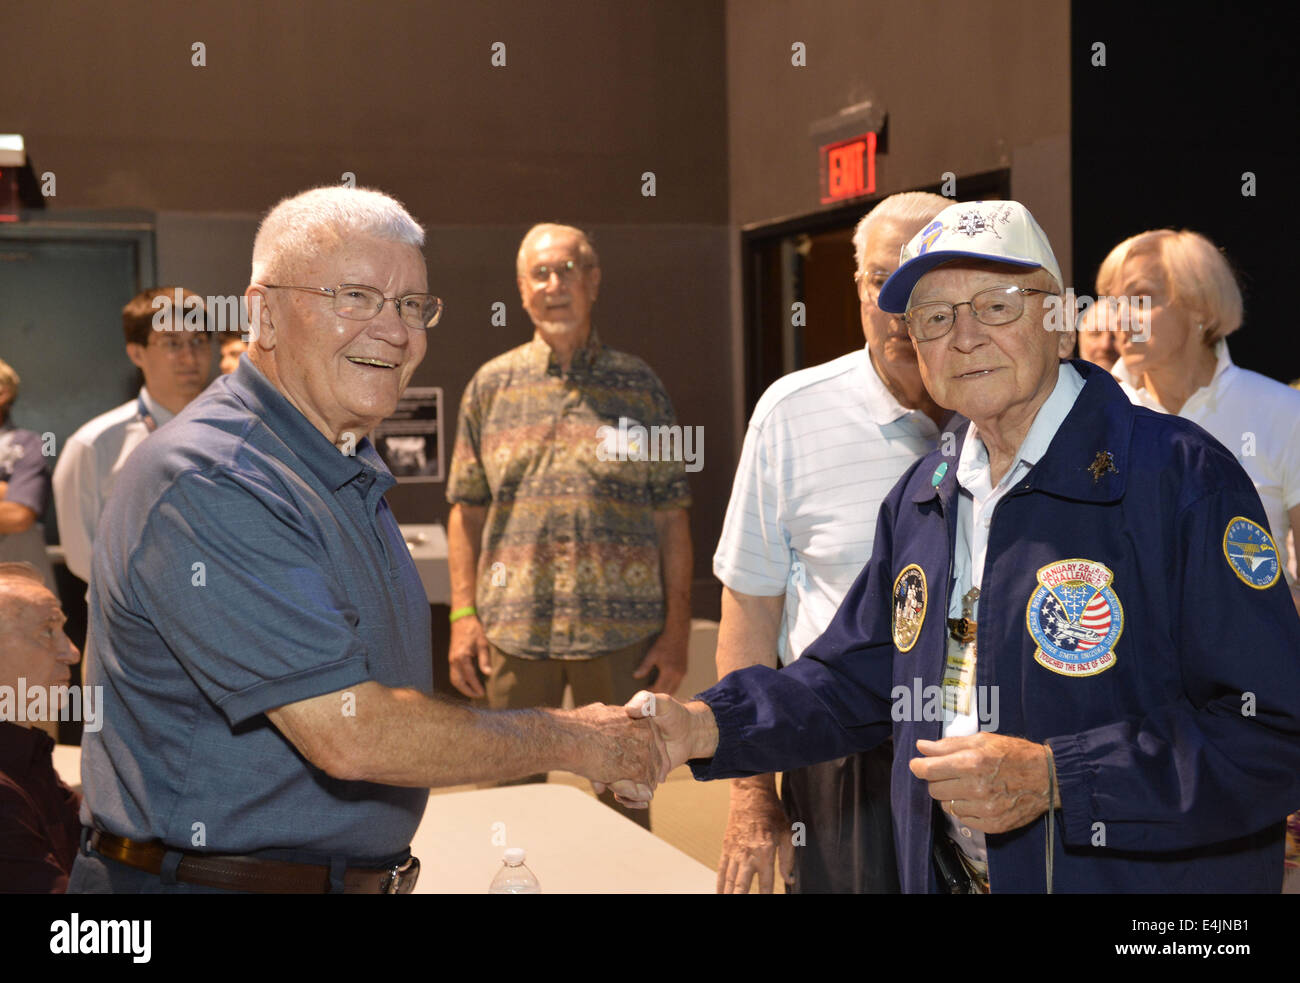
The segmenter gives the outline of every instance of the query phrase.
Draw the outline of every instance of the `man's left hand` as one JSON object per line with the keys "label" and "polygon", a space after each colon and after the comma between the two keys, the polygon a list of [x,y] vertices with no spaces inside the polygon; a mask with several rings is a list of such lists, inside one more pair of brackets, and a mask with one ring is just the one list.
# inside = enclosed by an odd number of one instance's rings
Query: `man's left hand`
{"label": "man's left hand", "polygon": [[686,674],[688,662],[688,644],[689,634],[663,632],[654,642],[643,661],[633,673],[635,679],[645,679],[656,666],[659,670],[658,676],[652,684],[654,691],[674,695]]}
{"label": "man's left hand", "polygon": [[1027,825],[1046,811],[1049,805],[1047,749],[1044,745],[996,733],[982,732],[971,736],[945,738],[938,741],[917,740],[917,748],[923,756],[909,761],[909,767],[915,776],[928,782],[931,797],[941,802],[943,810],[953,815],[966,826],[988,833],[1001,833]]}

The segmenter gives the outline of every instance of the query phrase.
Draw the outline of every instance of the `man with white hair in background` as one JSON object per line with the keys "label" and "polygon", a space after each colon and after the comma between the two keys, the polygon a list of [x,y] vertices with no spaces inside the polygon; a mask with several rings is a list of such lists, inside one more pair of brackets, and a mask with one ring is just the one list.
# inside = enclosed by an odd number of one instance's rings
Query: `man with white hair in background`
{"label": "man with white hair in background", "polygon": [[90,585],[91,684],[104,686],[103,727],[83,744],[83,845],[68,889],[74,892],[409,892],[420,867],[408,850],[432,786],[511,778],[550,768],[571,770],[622,792],[657,782],[663,765],[655,743],[631,746],[621,738],[638,731],[618,708],[490,713],[433,698],[429,606],[418,574],[384,494],[395,482],[366,436],[392,412],[423,356],[443,303],[428,291],[422,229],[397,201],[377,191],[331,187],[307,191],[272,208],[257,232],[247,297],[255,338],[248,357],[133,454],[103,515]]}
{"label": "man with white hair in background", "polygon": [[[857,289],[865,347],[828,363],[789,374],[772,385],[757,404],[750,422],[713,568],[724,586],[717,652],[718,677],[748,665],[789,665],[822,633],[871,553],[880,502],[908,465],[936,446],[940,428],[950,414],[936,405],[922,384],[915,353],[903,321],[877,307],[880,288],[897,267],[901,247],[951,201],[933,193],[909,192],[884,198],[858,223],[853,236]],[[774,858],[793,893],[898,893],[898,882],[888,795],[893,746],[887,741],[875,749],[784,773],[780,800],[771,774],[732,779],[730,812],[718,872],[719,893],[746,893],[756,872],[762,893],[772,891]]]}

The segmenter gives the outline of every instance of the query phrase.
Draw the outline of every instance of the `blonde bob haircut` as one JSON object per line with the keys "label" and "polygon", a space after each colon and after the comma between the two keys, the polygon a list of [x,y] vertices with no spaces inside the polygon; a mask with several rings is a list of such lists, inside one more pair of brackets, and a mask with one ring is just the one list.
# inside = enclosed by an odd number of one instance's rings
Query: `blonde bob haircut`
{"label": "blonde bob haircut", "polygon": [[1205,236],[1189,230],[1162,229],[1144,232],[1127,239],[1115,246],[1102,263],[1097,273],[1097,292],[1103,296],[1115,296],[1124,286],[1120,279],[1124,265],[1131,258],[1154,256],[1162,272],[1170,303],[1190,312],[1204,328],[1204,342],[1211,346],[1238,329],[1242,324],[1244,312],[1242,296],[1236,275],[1222,252]]}

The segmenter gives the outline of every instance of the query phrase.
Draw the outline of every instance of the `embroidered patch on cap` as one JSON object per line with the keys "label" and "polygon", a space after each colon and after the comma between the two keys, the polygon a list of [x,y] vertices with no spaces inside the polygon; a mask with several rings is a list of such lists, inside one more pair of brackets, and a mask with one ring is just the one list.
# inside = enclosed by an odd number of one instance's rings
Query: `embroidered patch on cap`
{"label": "embroidered patch on cap", "polygon": [[1111,668],[1116,662],[1114,647],[1123,629],[1123,609],[1111,585],[1114,576],[1107,566],[1086,559],[1074,558],[1059,561],[1040,568],[1037,573],[1038,586],[1031,595],[1027,607],[1027,628],[1038,647],[1034,658],[1039,664],[1056,673],[1068,676],[1091,676]]}
{"label": "embroidered patch on cap", "polygon": [[1276,547],[1268,531],[1248,518],[1237,516],[1228,522],[1223,539],[1224,554],[1237,577],[1252,588],[1263,590],[1269,588],[1279,580],[1281,570]]}
{"label": "embroidered patch on cap", "polygon": [[907,652],[915,645],[925,617],[927,601],[927,586],[924,571],[917,564],[909,564],[898,575],[893,586],[893,641],[899,652]]}

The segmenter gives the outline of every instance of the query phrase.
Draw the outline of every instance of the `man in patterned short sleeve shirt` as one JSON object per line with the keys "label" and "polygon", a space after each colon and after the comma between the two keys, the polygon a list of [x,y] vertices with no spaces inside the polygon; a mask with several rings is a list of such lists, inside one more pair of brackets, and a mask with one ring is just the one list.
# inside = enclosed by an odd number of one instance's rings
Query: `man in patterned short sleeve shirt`
{"label": "man in patterned short sleeve shirt", "polygon": [[[522,302],[536,326],[533,340],[489,361],[477,371],[463,396],[449,481],[449,556],[452,584],[451,680],[468,697],[485,697],[493,709],[559,705],[567,682],[577,702],[621,703],[652,680],[660,691],[673,692],[685,674],[690,613],[691,548],[683,432],[676,428],[671,403],[656,375],[641,359],[605,347],[590,320],[601,277],[596,254],[580,229],[540,224],[525,235],[516,263]],[[647,812],[628,809],[627,815],[648,826]]]}

